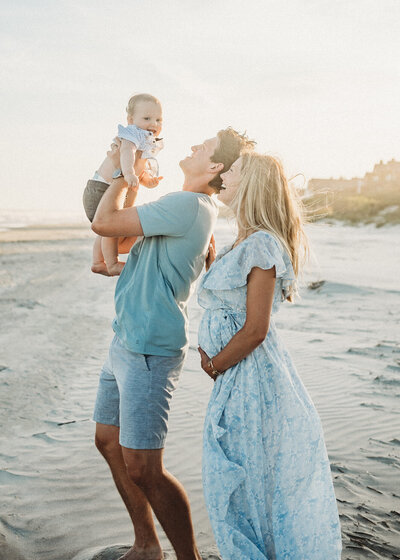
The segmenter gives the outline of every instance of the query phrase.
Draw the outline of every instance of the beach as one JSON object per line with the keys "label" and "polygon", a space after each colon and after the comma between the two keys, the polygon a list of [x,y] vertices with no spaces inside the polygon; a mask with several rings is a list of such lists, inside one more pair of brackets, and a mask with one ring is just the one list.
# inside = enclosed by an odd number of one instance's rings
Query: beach
{"label": "beach", "polygon": [[[0,232],[0,383],[1,389],[0,478],[2,493],[0,520],[0,558],[6,560],[71,560],[99,547],[132,544],[133,537],[129,518],[114,486],[109,469],[94,446],[94,424],[91,419],[99,373],[113,335],[110,325],[114,315],[113,295],[116,279],[93,275],[90,270],[93,235],[87,225],[47,225],[8,229]],[[283,305],[275,321],[321,417],[341,520],[343,540],[343,560],[376,559],[400,559],[400,316],[400,226],[383,227],[316,224],[309,228],[317,263],[305,274],[297,303]],[[197,350],[197,331],[202,312],[194,295],[189,303],[190,347],[181,380],[173,399],[165,457],[166,467],[184,484],[189,496],[198,543],[204,559],[219,559],[204,503],[201,479],[201,455],[202,425],[212,382],[200,368]],[[234,238],[233,227],[219,219],[216,231],[217,250]],[[170,560],[174,559],[169,542],[160,530],[161,540]]]}

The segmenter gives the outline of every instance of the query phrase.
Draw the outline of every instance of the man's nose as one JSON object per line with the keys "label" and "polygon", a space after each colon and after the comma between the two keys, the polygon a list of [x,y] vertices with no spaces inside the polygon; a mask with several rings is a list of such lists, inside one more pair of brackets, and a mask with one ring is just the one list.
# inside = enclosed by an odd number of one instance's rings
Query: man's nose
{"label": "man's nose", "polygon": [[199,146],[195,145],[191,147],[191,151],[194,152],[199,148],[197,147]]}

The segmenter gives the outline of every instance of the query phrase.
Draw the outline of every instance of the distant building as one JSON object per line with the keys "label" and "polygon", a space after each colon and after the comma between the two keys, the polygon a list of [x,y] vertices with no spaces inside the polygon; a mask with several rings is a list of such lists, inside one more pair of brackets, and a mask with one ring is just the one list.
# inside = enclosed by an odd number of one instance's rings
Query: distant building
{"label": "distant building", "polygon": [[373,171],[365,174],[363,181],[363,186],[388,186],[391,184],[395,184],[400,185],[400,162],[396,161],[393,159],[388,162],[385,165],[382,160],[377,164],[375,164]]}
{"label": "distant building", "polygon": [[310,194],[326,190],[333,191],[343,191],[352,192],[360,194],[362,190],[368,190],[372,188],[375,190],[380,190],[396,188],[400,188],[400,162],[393,159],[384,164],[382,160],[375,165],[372,172],[367,172],[363,178],[358,178],[346,179],[342,178],[336,179],[332,178],[326,179],[321,179],[317,178],[309,180],[307,189]]}

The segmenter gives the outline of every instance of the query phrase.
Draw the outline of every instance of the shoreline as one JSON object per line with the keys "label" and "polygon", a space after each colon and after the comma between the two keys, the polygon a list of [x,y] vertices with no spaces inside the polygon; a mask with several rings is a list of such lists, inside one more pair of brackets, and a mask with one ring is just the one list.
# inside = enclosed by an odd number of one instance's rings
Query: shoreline
{"label": "shoreline", "polygon": [[[89,223],[74,223],[63,222],[51,224],[36,224],[17,227],[13,227],[0,229],[0,244],[17,243],[24,243],[46,241],[65,241],[77,239],[94,239],[96,234],[92,231]],[[382,223],[378,221],[370,221],[366,222],[362,221],[352,222],[331,217],[326,217],[312,221],[310,225],[324,225],[336,227],[344,226],[356,229],[363,228],[374,227],[374,229],[389,229],[399,227],[400,223],[390,222]],[[220,214],[217,221],[218,224],[230,224],[228,217]]]}
{"label": "shoreline", "polygon": [[88,224],[76,224],[60,223],[58,224],[43,224],[31,225],[6,229],[0,232],[0,243],[16,243],[42,241],[56,241],[74,239],[85,239],[94,238],[95,235]]}

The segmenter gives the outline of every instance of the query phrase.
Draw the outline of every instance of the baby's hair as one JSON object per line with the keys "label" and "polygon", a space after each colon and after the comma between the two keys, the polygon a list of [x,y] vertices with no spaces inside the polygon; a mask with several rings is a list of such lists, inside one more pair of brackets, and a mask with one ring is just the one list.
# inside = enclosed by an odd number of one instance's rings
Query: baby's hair
{"label": "baby's hair", "polygon": [[126,109],[128,115],[133,116],[136,104],[143,101],[148,102],[152,102],[156,104],[161,105],[160,101],[157,98],[150,94],[144,93],[133,95],[129,100]]}

